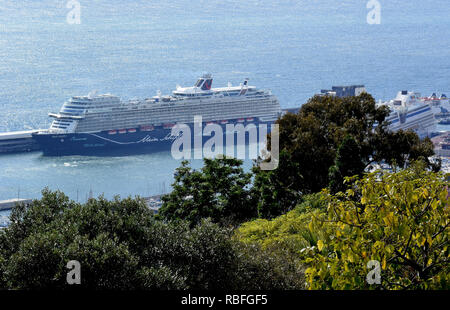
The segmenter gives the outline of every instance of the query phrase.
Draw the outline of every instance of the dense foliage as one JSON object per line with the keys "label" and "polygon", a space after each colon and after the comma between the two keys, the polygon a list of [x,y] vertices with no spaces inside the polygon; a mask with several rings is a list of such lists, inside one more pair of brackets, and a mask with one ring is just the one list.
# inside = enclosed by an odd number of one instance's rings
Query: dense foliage
{"label": "dense foliage", "polygon": [[229,224],[238,224],[257,216],[257,209],[249,186],[251,182],[251,173],[244,173],[242,166],[242,161],[232,158],[218,158],[216,159],[205,159],[203,167],[199,170],[195,170],[190,167],[187,161],[183,161],[181,166],[177,168],[174,177],[175,181],[172,185],[172,192],[162,197],[163,205],[159,212],[162,218],[171,221],[185,220],[193,225],[197,224],[204,218],[209,218],[214,222],[224,225]]}
{"label": "dense foliage", "polygon": [[[272,220],[259,219],[242,225],[235,233],[235,238],[243,242],[251,244],[255,243],[265,248],[280,248],[288,250],[290,254],[307,267],[306,274],[309,289],[448,289],[450,285],[450,252],[449,248],[450,214],[448,191],[448,183],[443,176],[426,170],[423,165],[418,164],[408,169],[393,173],[374,172],[359,180],[353,180],[353,187],[343,192],[332,194],[327,190],[313,196],[288,213]],[[368,284],[367,279],[368,273],[372,270],[369,261],[379,261],[381,284]]]}
{"label": "dense foliage", "polygon": [[[326,219],[315,218],[314,222],[325,232],[326,238],[320,240],[317,247],[310,251],[310,257],[306,261],[312,266],[307,270],[309,287],[316,289],[330,288],[335,289],[361,289],[374,288],[397,289],[448,289],[450,282],[449,248],[450,210],[447,185],[443,176],[425,170],[421,167],[416,167],[395,173],[373,173],[356,182],[355,187],[337,195],[329,195],[328,215]],[[381,267],[381,282],[379,286],[369,285],[365,278],[369,272],[368,263],[373,260],[379,262]]]}
{"label": "dense foliage", "polygon": [[258,217],[270,219],[285,213],[294,208],[301,198],[301,193],[296,189],[300,187],[302,177],[300,173],[300,164],[291,160],[289,153],[285,150],[281,150],[280,154],[278,168],[274,171],[262,171],[256,164],[253,168],[254,178],[253,189],[254,199],[257,203]]}
{"label": "dense foliage", "polygon": [[306,195],[301,203],[295,209],[271,220],[263,219],[258,219],[242,224],[235,232],[235,238],[247,244],[256,243],[264,248],[277,249],[289,252],[299,258],[300,250],[309,247],[316,246],[319,239],[323,238],[321,231],[309,229],[314,216],[318,216],[326,210],[327,201],[325,200],[326,196],[321,193]]}
{"label": "dense foliage", "polygon": [[427,138],[422,140],[413,132],[398,131],[394,133],[387,130],[388,124],[385,120],[389,113],[387,107],[377,107],[372,96],[366,93],[357,96],[340,98],[329,96],[315,96],[302,106],[297,114],[288,113],[278,120],[280,136],[280,160],[278,169],[271,171],[262,171],[255,167],[255,190],[258,194],[259,208],[264,216],[269,218],[280,215],[293,208],[300,200],[302,195],[319,192],[324,188],[329,186],[334,193],[344,188],[343,183],[344,177],[356,175],[361,176],[370,164],[384,162],[404,168],[412,161],[422,158],[431,167],[428,157],[434,155],[432,142]]}
{"label": "dense foliage", "polygon": [[66,284],[67,262],[77,260],[81,265],[81,288],[92,289],[283,289],[302,288],[304,281],[302,270],[296,266],[285,262],[279,255],[275,255],[256,246],[242,244],[230,238],[231,231],[205,220],[190,228],[186,222],[166,223],[157,220],[141,200],[128,198],[123,200],[117,198],[111,201],[101,198],[91,199],[85,204],[79,204],[69,200],[63,193],[44,190],[42,199],[34,201],[29,207],[21,206],[13,209],[10,226],[0,232],[0,287],[14,289],[56,288],[63,289],[74,288]]}

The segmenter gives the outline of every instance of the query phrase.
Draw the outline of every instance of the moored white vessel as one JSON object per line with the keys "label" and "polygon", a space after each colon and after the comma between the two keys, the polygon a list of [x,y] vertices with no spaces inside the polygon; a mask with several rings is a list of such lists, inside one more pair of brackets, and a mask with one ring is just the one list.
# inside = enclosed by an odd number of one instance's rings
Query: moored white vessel
{"label": "moored white vessel", "polygon": [[399,92],[395,98],[389,101],[383,102],[379,101],[378,105],[385,105],[389,107],[391,112],[386,119],[390,123],[389,128],[394,131],[403,130],[413,130],[421,137],[430,136],[436,129],[436,120],[431,106],[422,101],[419,93],[404,90]]}
{"label": "moored white vessel", "polygon": [[435,116],[438,116],[443,113],[449,113],[450,111],[450,101],[446,94],[441,94],[439,97],[434,93],[428,97],[421,97],[419,100],[424,103],[430,105]]}
{"label": "moored white vessel", "polygon": [[59,113],[48,113],[54,119],[49,129],[33,134],[33,138],[38,142],[46,155],[97,155],[110,154],[115,151],[130,153],[167,148],[176,138],[171,135],[171,129],[177,124],[181,123],[193,126],[195,116],[201,116],[204,123],[216,123],[222,126],[240,123],[244,125],[251,123],[257,125],[261,123],[270,124],[276,121],[281,113],[280,105],[276,97],[268,90],[259,89],[254,86],[248,85],[248,78],[238,86],[232,86],[229,82],[227,87],[212,88],[212,75],[206,74],[197,80],[193,87],[178,87],[169,95],[163,96],[159,91],[155,97],[140,100],[122,101],[117,97],[109,94],[99,95],[91,93],[87,96],[76,96],[64,103]]}

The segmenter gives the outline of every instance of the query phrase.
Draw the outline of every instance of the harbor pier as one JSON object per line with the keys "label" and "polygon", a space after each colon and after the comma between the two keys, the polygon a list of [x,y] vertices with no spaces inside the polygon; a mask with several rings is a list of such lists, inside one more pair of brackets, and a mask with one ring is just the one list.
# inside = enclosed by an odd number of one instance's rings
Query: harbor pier
{"label": "harbor pier", "polygon": [[16,199],[1,200],[0,203],[0,211],[4,210],[8,210],[11,209],[18,204],[24,203],[22,204],[28,204],[32,202],[32,199],[26,199],[14,198]]}
{"label": "harbor pier", "polygon": [[0,133],[0,154],[15,153],[38,151],[40,150],[38,143],[32,138],[32,134],[40,130],[30,130],[28,131],[22,131],[8,132]]}

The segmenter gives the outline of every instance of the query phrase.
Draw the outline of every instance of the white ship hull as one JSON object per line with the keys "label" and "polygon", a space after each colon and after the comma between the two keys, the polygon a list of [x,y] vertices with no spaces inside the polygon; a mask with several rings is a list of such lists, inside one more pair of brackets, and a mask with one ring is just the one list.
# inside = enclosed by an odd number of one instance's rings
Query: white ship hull
{"label": "white ship hull", "polygon": [[422,138],[427,136],[431,136],[432,133],[436,131],[436,126],[437,122],[435,116],[432,105],[424,103],[419,98],[421,97],[417,93],[411,92],[403,91],[398,93],[396,98],[388,102],[380,103],[380,105],[385,105],[390,108],[391,112],[386,120],[389,122],[389,129],[393,131],[404,130],[413,130]]}
{"label": "white ship hull", "polygon": [[196,117],[201,117],[204,123],[230,124],[237,123],[255,123],[272,124],[281,114],[281,110],[278,100],[270,91],[260,90],[253,86],[247,86],[248,80],[238,86],[231,86],[220,88],[211,88],[212,80],[211,75],[205,75],[197,81],[194,87],[181,88],[177,87],[172,96],[161,96],[161,94],[149,99],[122,102],[118,97],[110,95],[95,95],[72,97],[70,101],[65,103],[59,113],[49,113],[54,120],[49,130],[38,133],[32,136],[40,145],[46,155],[60,155],[83,154],[95,155],[101,153],[106,155],[118,150],[125,153],[159,150],[170,147],[175,138],[170,136],[171,128],[176,124],[185,124],[192,127]]}

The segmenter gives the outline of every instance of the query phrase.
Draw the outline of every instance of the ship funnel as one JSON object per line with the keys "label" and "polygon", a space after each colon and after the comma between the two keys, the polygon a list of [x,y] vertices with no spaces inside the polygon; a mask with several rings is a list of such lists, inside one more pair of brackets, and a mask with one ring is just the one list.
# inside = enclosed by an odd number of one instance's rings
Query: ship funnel
{"label": "ship funnel", "polygon": [[195,87],[200,88],[203,90],[210,90],[212,85],[212,81],[213,81],[211,74],[205,74],[200,78],[198,79],[194,86]]}
{"label": "ship funnel", "polygon": [[244,81],[244,83],[240,83],[241,89],[240,95],[245,95],[248,89],[248,83],[249,79],[247,77]]}

